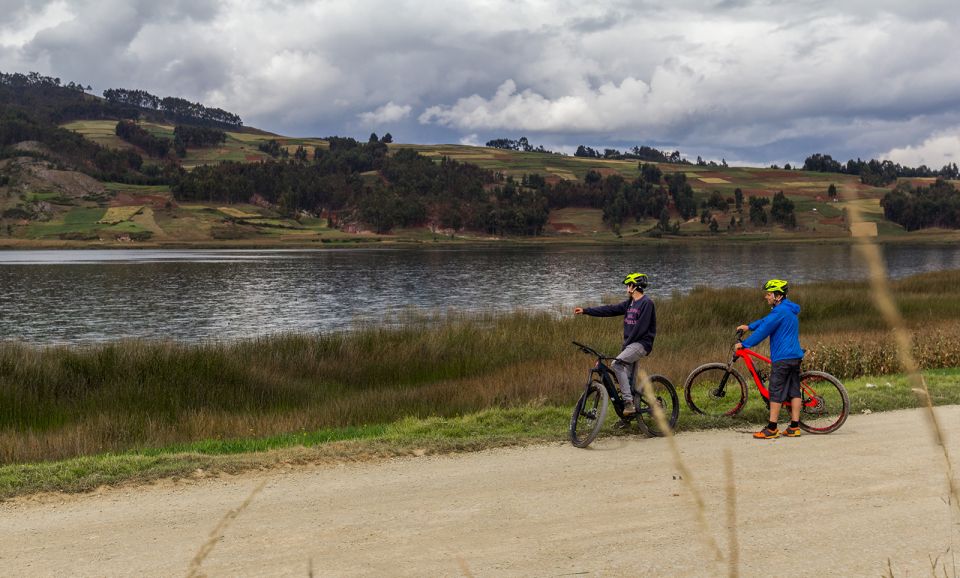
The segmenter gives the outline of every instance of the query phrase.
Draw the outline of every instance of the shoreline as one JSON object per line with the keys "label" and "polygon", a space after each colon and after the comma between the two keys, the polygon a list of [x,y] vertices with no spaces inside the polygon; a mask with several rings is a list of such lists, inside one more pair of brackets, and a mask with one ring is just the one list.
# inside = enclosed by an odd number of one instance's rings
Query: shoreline
{"label": "shoreline", "polygon": [[[329,240],[316,239],[309,242],[297,241],[264,241],[252,240],[213,242],[159,241],[138,242],[134,241],[90,242],[63,240],[0,240],[0,251],[33,250],[207,250],[227,249],[248,250],[316,250],[396,247],[401,248],[450,247],[480,248],[507,247],[661,245],[677,244],[690,245],[718,245],[738,246],[762,243],[771,243],[779,245],[820,245],[835,244],[852,245],[858,243],[858,238],[850,236],[792,237],[764,235],[741,235],[734,238],[698,235],[667,235],[655,237],[637,235],[623,238],[560,237],[528,237],[482,238],[465,237],[428,240],[387,236],[376,236]],[[933,231],[935,232],[871,238],[871,242],[881,245],[949,245],[960,243],[960,231]]]}

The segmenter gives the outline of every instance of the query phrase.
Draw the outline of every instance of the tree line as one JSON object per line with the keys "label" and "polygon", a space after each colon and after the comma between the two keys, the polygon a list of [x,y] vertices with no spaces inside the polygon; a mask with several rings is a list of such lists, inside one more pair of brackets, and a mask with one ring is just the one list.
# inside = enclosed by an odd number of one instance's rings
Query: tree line
{"label": "tree line", "polygon": [[36,121],[56,125],[79,119],[104,119],[135,118],[138,112],[131,107],[91,97],[84,92],[90,89],[81,83],[71,81],[64,85],[59,78],[45,76],[33,71],[28,74],[0,72],[0,104],[6,107],[20,110]]}
{"label": "tree line", "polygon": [[187,147],[203,147],[214,146],[224,142],[227,137],[224,131],[215,128],[178,125],[174,127],[174,138],[160,137],[153,134],[132,120],[120,120],[115,127],[115,134],[124,140],[142,149],[150,156],[162,159],[167,158],[171,149],[181,158],[186,157]]}
{"label": "tree line", "polygon": [[[380,234],[398,227],[429,226],[438,229],[471,229],[496,234],[539,234],[547,222],[548,206],[545,197],[536,190],[473,165],[444,158],[436,162],[408,148],[387,156],[387,144],[378,139],[363,143],[344,137],[328,137],[329,149],[314,148],[313,153],[295,154],[292,158],[254,163],[225,162],[218,165],[200,166],[182,176],[173,187],[176,199],[209,202],[248,202],[255,194],[292,216],[302,211],[337,215],[339,220],[352,219],[365,223]],[[364,175],[377,174],[373,179]]]}
{"label": "tree line", "polygon": [[902,183],[882,198],[881,203],[886,218],[902,226],[908,231],[912,231],[927,227],[960,228],[960,193],[949,181],[939,178],[929,186],[912,187],[907,183]]}
{"label": "tree line", "polygon": [[525,152],[535,152],[553,154],[563,154],[546,149],[541,145],[534,147],[525,136],[517,140],[505,138],[500,138],[489,140],[484,146],[504,150],[509,150]]}
{"label": "tree line", "polygon": [[581,157],[614,160],[638,160],[652,162],[675,164],[692,164],[682,157],[679,151],[674,151],[668,154],[655,148],[647,146],[635,146],[625,152],[610,148],[604,149],[602,153],[588,146],[580,145],[574,154],[577,157]]}
{"label": "tree line", "polygon": [[242,120],[239,116],[219,108],[207,107],[200,103],[196,103],[177,97],[159,97],[142,90],[135,90],[120,88],[110,88],[103,92],[104,99],[109,102],[145,110],[161,111],[166,117],[175,122],[232,128],[237,128],[243,125]]}
{"label": "tree line", "polygon": [[864,161],[860,159],[850,160],[843,164],[835,160],[828,154],[816,153],[806,158],[804,163],[803,170],[854,175],[859,175],[862,183],[879,187],[886,186],[894,182],[899,177],[912,177],[954,179],[960,178],[960,172],[956,163],[948,163],[938,170],[931,169],[925,165],[914,167],[905,166],[888,160],[881,161],[874,159]]}

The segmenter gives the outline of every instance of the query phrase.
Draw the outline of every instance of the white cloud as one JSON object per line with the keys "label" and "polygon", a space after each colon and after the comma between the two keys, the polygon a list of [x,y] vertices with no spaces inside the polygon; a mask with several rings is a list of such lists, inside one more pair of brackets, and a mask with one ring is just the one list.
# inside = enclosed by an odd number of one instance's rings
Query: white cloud
{"label": "white cloud", "polygon": [[471,133],[460,138],[459,144],[467,146],[481,146],[481,143],[477,134],[475,133]]}
{"label": "white cloud", "polygon": [[932,169],[939,169],[949,163],[960,163],[960,127],[956,127],[950,130],[938,133],[931,136],[918,145],[893,148],[882,157],[907,166],[915,166],[925,165]]}
{"label": "white cloud", "polygon": [[377,126],[382,124],[393,123],[405,119],[410,115],[412,108],[410,105],[398,105],[391,101],[371,112],[364,112],[357,115],[363,124],[369,126]]}
{"label": "white cloud", "polygon": [[72,20],[75,16],[66,1],[60,0],[46,4],[38,8],[27,5],[18,10],[12,9],[4,10],[6,23],[0,26],[0,45],[11,47],[20,47],[33,38],[41,31]]}
{"label": "white cloud", "polygon": [[908,148],[944,126],[960,126],[960,75],[954,74],[954,55],[960,53],[960,14],[949,0],[856,0],[781,2],[762,0],[724,0],[707,7],[695,0],[609,0],[605,2],[522,0],[370,0],[363,2],[233,0],[0,0],[0,14],[14,15],[0,24],[0,71],[34,71],[103,88],[133,88],[205,102],[241,114],[246,124],[292,135],[364,134],[373,125],[388,123],[398,142],[453,142],[472,134],[478,139],[527,136],[533,143],[552,142],[554,147],[627,143],[676,148],[711,157],[801,160],[814,151],[843,159]]}

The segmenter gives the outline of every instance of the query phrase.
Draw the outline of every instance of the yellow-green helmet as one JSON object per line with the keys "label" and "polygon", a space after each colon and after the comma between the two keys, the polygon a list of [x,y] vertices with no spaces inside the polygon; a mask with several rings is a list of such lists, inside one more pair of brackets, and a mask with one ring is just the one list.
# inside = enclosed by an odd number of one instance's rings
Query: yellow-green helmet
{"label": "yellow-green helmet", "polygon": [[627,275],[623,280],[623,285],[633,285],[639,287],[641,290],[646,288],[648,282],[647,275],[643,273],[639,273],[635,272]]}
{"label": "yellow-green helmet", "polygon": [[768,280],[764,286],[764,292],[778,293],[786,295],[788,291],[788,282],[784,280],[776,279]]}

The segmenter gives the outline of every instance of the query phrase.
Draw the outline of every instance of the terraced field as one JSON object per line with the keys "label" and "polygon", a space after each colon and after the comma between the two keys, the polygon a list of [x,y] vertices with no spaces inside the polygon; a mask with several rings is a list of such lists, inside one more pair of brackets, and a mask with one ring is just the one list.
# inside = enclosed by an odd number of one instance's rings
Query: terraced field
{"label": "terraced field", "polygon": [[[685,172],[698,204],[717,191],[732,203],[736,189],[741,189],[745,200],[751,196],[770,197],[782,190],[795,204],[798,229],[789,231],[776,226],[744,231],[739,224],[736,233],[727,232],[724,238],[741,239],[848,237],[849,233],[845,217],[846,199],[831,199],[826,193],[831,184],[853,196],[869,223],[874,223],[880,237],[905,237],[904,229],[884,219],[879,200],[889,189],[865,186],[854,176],[781,169],[658,164],[663,173]],[[262,207],[249,206],[177,205],[166,187],[138,187],[114,183],[104,184],[112,199],[98,207],[141,205],[152,209],[153,232],[164,231],[163,238],[213,241],[262,239],[287,242],[329,242],[346,238],[356,238],[356,234],[329,229],[324,221],[294,221]],[[530,174],[542,175],[551,183],[583,179],[590,170],[606,176],[618,174],[629,180],[639,176],[639,162],[574,157],[547,153],[528,153],[465,145],[390,144],[390,150],[411,149],[433,159],[447,157],[518,178]],[[189,149],[181,164],[188,170],[200,165],[223,161],[254,162],[271,158],[257,147],[272,139],[292,154],[298,146],[304,146],[312,156],[313,149],[329,147],[324,139],[279,136],[252,132],[227,132],[227,141],[216,147]],[[624,223],[617,236],[603,221],[600,210],[572,208],[553,211],[544,235],[561,239],[581,238],[598,240],[645,236],[655,225],[654,221]],[[78,214],[30,226],[30,236],[42,238],[65,235],[92,235],[105,224],[102,211],[93,219],[90,206],[84,206]],[[63,125],[107,147],[132,148],[114,134],[115,121],[80,121]],[[372,237],[420,242],[438,237],[433,232],[416,230],[395,230],[392,235]],[[722,232],[747,219],[746,209],[741,213],[732,210],[714,213]],[[684,235],[710,235],[709,223],[701,223],[699,216],[681,224]],[[156,135],[172,138],[174,126],[143,122],[144,128]],[[135,218],[110,224],[121,231],[139,227]],[[363,179],[372,182],[379,179],[378,174],[364,174]],[[929,184],[923,179],[910,179],[914,185]],[[930,237],[933,233],[914,233],[911,237]],[[466,240],[483,238],[464,234]]]}

